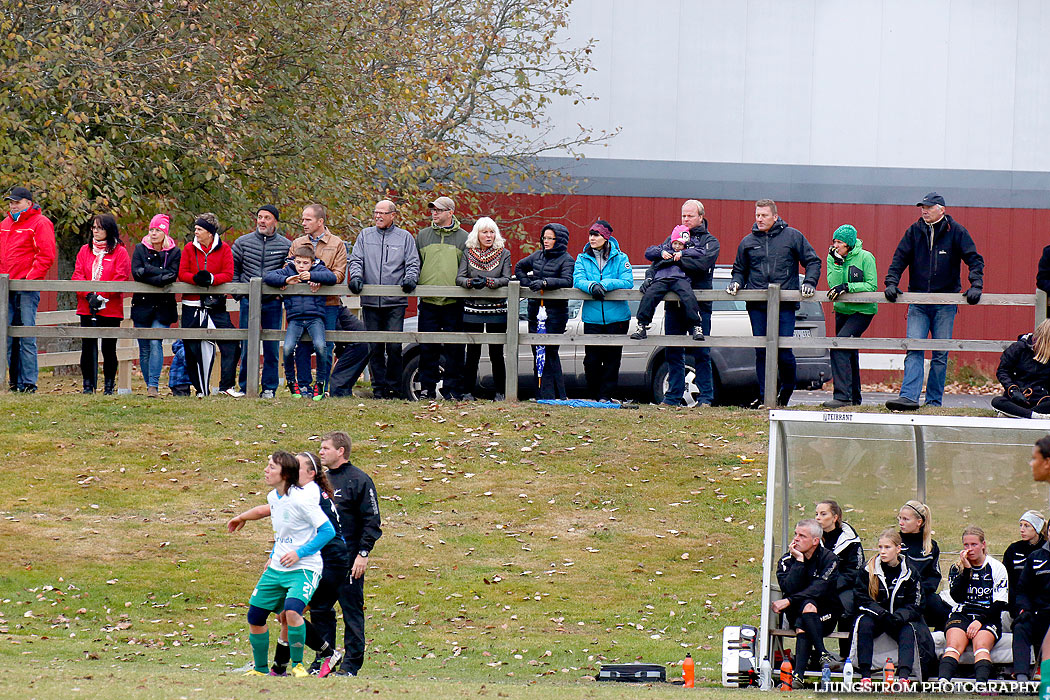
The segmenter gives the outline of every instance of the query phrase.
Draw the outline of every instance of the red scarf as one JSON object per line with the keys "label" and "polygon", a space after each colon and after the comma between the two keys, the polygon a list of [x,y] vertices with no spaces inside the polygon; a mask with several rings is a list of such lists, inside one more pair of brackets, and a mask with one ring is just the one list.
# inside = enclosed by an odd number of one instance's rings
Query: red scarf
{"label": "red scarf", "polygon": [[95,256],[94,262],[92,266],[92,281],[101,281],[103,265],[103,259],[106,254],[110,252],[107,245],[107,241],[98,241],[93,239],[92,244],[92,251]]}

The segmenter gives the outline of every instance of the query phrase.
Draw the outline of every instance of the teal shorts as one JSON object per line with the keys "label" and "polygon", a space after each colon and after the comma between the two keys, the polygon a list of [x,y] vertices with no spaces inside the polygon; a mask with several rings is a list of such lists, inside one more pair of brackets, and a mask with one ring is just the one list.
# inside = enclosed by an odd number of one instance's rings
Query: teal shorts
{"label": "teal shorts", "polygon": [[249,605],[279,613],[284,609],[285,598],[295,598],[301,600],[304,605],[308,604],[321,578],[320,573],[305,569],[300,569],[284,572],[268,567],[260,578],[249,600]]}

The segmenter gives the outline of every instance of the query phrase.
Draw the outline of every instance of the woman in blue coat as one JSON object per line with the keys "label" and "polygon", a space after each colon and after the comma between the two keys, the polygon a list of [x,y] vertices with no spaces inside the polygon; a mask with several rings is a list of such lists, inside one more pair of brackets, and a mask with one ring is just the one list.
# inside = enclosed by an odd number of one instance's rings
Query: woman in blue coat
{"label": "woman in blue coat", "polygon": [[[593,300],[584,301],[582,313],[585,335],[627,335],[631,314],[627,301],[605,301],[607,291],[633,288],[633,271],[627,255],[621,251],[616,239],[612,237],[613,230],[609,222],[599,219],[590,227],[587,245],[577,258],[574,266],[573,283],[574,287],[591,295]],[[584,367],[589,396],[600,401],[610,401],[612,392],[617,384],[623,346],[585,346]]]}

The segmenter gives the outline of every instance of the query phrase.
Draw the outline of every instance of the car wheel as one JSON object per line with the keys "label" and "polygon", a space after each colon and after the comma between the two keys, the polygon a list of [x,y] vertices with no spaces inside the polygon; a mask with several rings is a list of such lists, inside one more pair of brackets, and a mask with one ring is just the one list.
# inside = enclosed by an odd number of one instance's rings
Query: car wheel
{"label": "car wheel", "polygon": [[[654,403],[661,403],[666,395],[669,387],[669,366],[665,359],[659,366],[653,376],[652,394]],[[684,405],[691,407],[696,406],[699,396],[699,390],[696,384],[696,369],[689,360],[685,362],[685,391],[682,398]]]}
{"label": "car wheel", "polygon": [[[404,363],[402,378],[402,388],[403,394],[407,400],[414,401],[419,400],[419,394],[422,388],[419,379],[419,373],[420,357],[417,352]],[[439,379],[436,387],[439,393],[443,386],[443,381]]]}

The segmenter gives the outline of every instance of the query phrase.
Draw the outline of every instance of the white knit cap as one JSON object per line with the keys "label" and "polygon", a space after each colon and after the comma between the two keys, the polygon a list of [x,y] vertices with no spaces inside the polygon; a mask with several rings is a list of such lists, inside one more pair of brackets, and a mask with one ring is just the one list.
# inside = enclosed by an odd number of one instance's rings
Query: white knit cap
{"label": "white knit cap", "polygon": [[1032,510],[1028,510],[1019,519],[1019,521],[1028,522],[1037,532],[1042,533],[1045,520],[1039,512]]}

